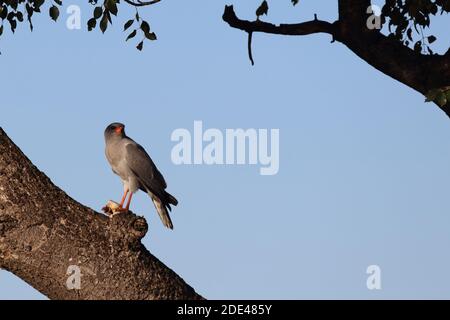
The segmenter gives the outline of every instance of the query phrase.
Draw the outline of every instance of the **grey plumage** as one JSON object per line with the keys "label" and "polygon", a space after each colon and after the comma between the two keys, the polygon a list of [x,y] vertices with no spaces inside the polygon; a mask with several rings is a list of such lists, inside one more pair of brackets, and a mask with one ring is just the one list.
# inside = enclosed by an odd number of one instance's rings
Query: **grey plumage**
{"label": "grey plumage", "polygon": [[171,205],[177,205],[178,201],[171,195],[165,191],[167,187],[166,181],[144,148],[126,135],[124,130],[125,126],[120,123],[112,123],[105,129],[105,137],[106,147],[105,151],[106,157],[112,168],[113,172],[120,176],[124,186],[124,191],[128,190],[132,194],[139,190],[146,192],[151,198],[160,217],[164,225],[173,230],[173,225],[168,211],[171,211]]}

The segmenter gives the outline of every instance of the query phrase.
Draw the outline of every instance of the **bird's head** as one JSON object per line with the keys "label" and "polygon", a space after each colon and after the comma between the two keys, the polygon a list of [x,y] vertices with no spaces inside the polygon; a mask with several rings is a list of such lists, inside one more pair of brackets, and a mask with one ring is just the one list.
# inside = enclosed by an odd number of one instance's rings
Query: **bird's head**
{"label": "bird's head", "polygon": [[125,135],[125,125],[121,123],[116,123],[118,122],[108,125],[108,126],[105,130],[105,138],[120,137],[124,137]]}

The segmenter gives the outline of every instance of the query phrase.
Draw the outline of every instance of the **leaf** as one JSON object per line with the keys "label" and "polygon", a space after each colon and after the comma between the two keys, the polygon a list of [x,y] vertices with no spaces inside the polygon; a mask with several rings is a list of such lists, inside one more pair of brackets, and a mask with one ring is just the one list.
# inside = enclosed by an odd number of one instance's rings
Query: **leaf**
{"label": "leaf", "polygon": [[157,40],[157,37],[155,33],[153,32],[149,33],[145,33],[145,37],[150,40],[155,41],[153,40]]}
{"label": "leaf", "polygon": [[90,31],[94,29],[96,27],[97,21],[95,18],[90,18],[92,19],[89,19],[87,23],[88,29],[88,31]]}
{"label": "leaf", "polygon": [[5,7],[0,7],[3,9],[1,10],[0,11],[0,17],[1,19],[5,19],[8,14],[8,9],[5,5]]}
{"label": "leaf", "polygon": [[142,21],[141,25],[141,29],[145,34],[150,32],[150,27],[148,23],[149,22],[143,21]]}
{"label": "leaf", "polygon": [[105,5],[105,6],[112,14],[116,16],[118,12],[116,1],[117,0],[106,0]]}
{"label": "leaf", "polygon": [[29,22],[30,20],[30,19],[32,16],[34,12],[33,9],[29,3],[27,3],[26,6],[26,10],[28,18]]}
{"label": "leaf", "polygon": [[93,17],[96,19],[98,19],[102,16],[103,10],[104,9],[100,6],[99,6],[95,8],[94,10]]}
{"label": "leaf", "polygon": [[441,107],[445,106],[447,103],[447,97],[445,93],[441,91],[437,96],[435,100],[436,103]]}
{"label": "leaf", "polygon": [[442,90],[438,89],[431,89],[433,90],[429,90],[426,95],[426,102],[431,102],[435,100],[438,94],[442,92]]}
{"label": "leaf", "polygon": [[422,45],[421,41],[417,41],[414,46],[414,51],[418,53],[421,53],[422,51]]}
{"label": "leaf", "polygon": [[109,11],[105,10],[105,13],[110,24],[112,24],[112,21],[111,16]]}
{"label": "leaf", "polygon": [[130,38],[131,39],[136,36],[137,32],[137,30],[135,30],[131,32],[126,39],[127,42]]}
{"label": "leaf", "polygon": [[10,24],[11,31],[14,33],[17,26],[17,21],[15,20],[9,20],[8,18],[8,21]]}
{"label": "leaf", "polygon": [[35,12],[40,12],[39,9],[43,4],[46,1],[44,0],[35,0],[34,3]]}
{"label": "leaf", "polygon": [[428,43],[431,44],[437,40],[437,39],[436,37],[432,35],[432,36],[427,37]]}
{"label": "leaf", "polygon": [[258,18],[263,15],[267,15],[268,11],[268,4],[266,0],[264,0],[261,4],[256,11],[257,18]]}
{"label": "leaf", "polygon": [[4,2],[8,3],[11,7],[13,9],[15,10],[13,11],[17,10],[18,6],[18,0],[11,0],[7,1]]}
{"label": "leaf", "polygon": [[108,23],[108,19],[106,14],[103,14],[103,16],[100,22],[100,29],[102,32],[103,34],[107,29]]}
{"label": "leaf", "polygon": [[299,0],[291,0],[291,1],[294,6],[298,4]]}
{"label": "leaf", "polygon": [[58,18],[60,13],[58,8],[54,5],[51,8],[50,6],[49,13],[50,17],[55,21],[57,21]]}
{"label": "leaf", "polygon": [[134,21],[135,20],[131,19],[127,21],[124,25],[124,31],[125,31],[133,25]]}
{"label": "leaf", "polygon": [[4,28],[2,24],[0,27],[0,37],[3,33],[3,30]]}
{"label": "leaf", "polygon": [[54,0],[54,2],[58,4],[60,6],[63,4],[61,0]]}
{"label": "leaf", "polygon": [[23,22],[23,13],[19,11],[16,13],[17,20],[20,22]]}
{"label": "leaf", "polygon": [[413,41],[412,34],[412,30],[410,27],[407,31],[407,35],[408,39],[412,42]]}
{"label": "leaf", "polygon": [[143,41],[142,41],[135,47],[140,51],[142,51],[143,47]]}

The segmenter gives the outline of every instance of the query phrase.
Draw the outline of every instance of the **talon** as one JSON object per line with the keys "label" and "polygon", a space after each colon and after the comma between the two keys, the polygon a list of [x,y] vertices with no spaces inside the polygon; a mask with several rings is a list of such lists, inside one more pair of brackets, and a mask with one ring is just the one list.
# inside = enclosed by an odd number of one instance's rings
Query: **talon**
{"label": "talon", "polygon": [[129,211],[129,209],[121,207],[117,208],[115,211],[114,209],[115,213],[128,213]]}

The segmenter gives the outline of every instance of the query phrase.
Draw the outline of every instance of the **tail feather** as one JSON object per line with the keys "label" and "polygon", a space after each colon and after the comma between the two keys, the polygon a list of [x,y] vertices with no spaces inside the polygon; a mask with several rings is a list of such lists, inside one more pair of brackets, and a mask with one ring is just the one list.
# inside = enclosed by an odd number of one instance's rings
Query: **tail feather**
{"label": "tail feather", "polygon": [[154,194],[143,184],[145,192],[149,195],[153,202],[163,224],[169,229],[173,229],[173,224],[169,215],[168,210],[171,211],[171,207],[170,204],[176,206],[178,203],[177,199],[167,192],[163,190],[160,198]]}
{"label": "tail feather", "polygon": [[176,206],[178,205],[178,200],[173,196],[167,192],[165,192],[166,198],[167,196],[167,201],[168,203],[173,205]]}
{"label": "tail feather", "polygon": [[173,229],[173,224],[171,220],[170,216],[165,205],[164,205],[160,199],[151,194],[149,194],[152,199],[153,202],[162,222],[167,228],[172,229]]}

